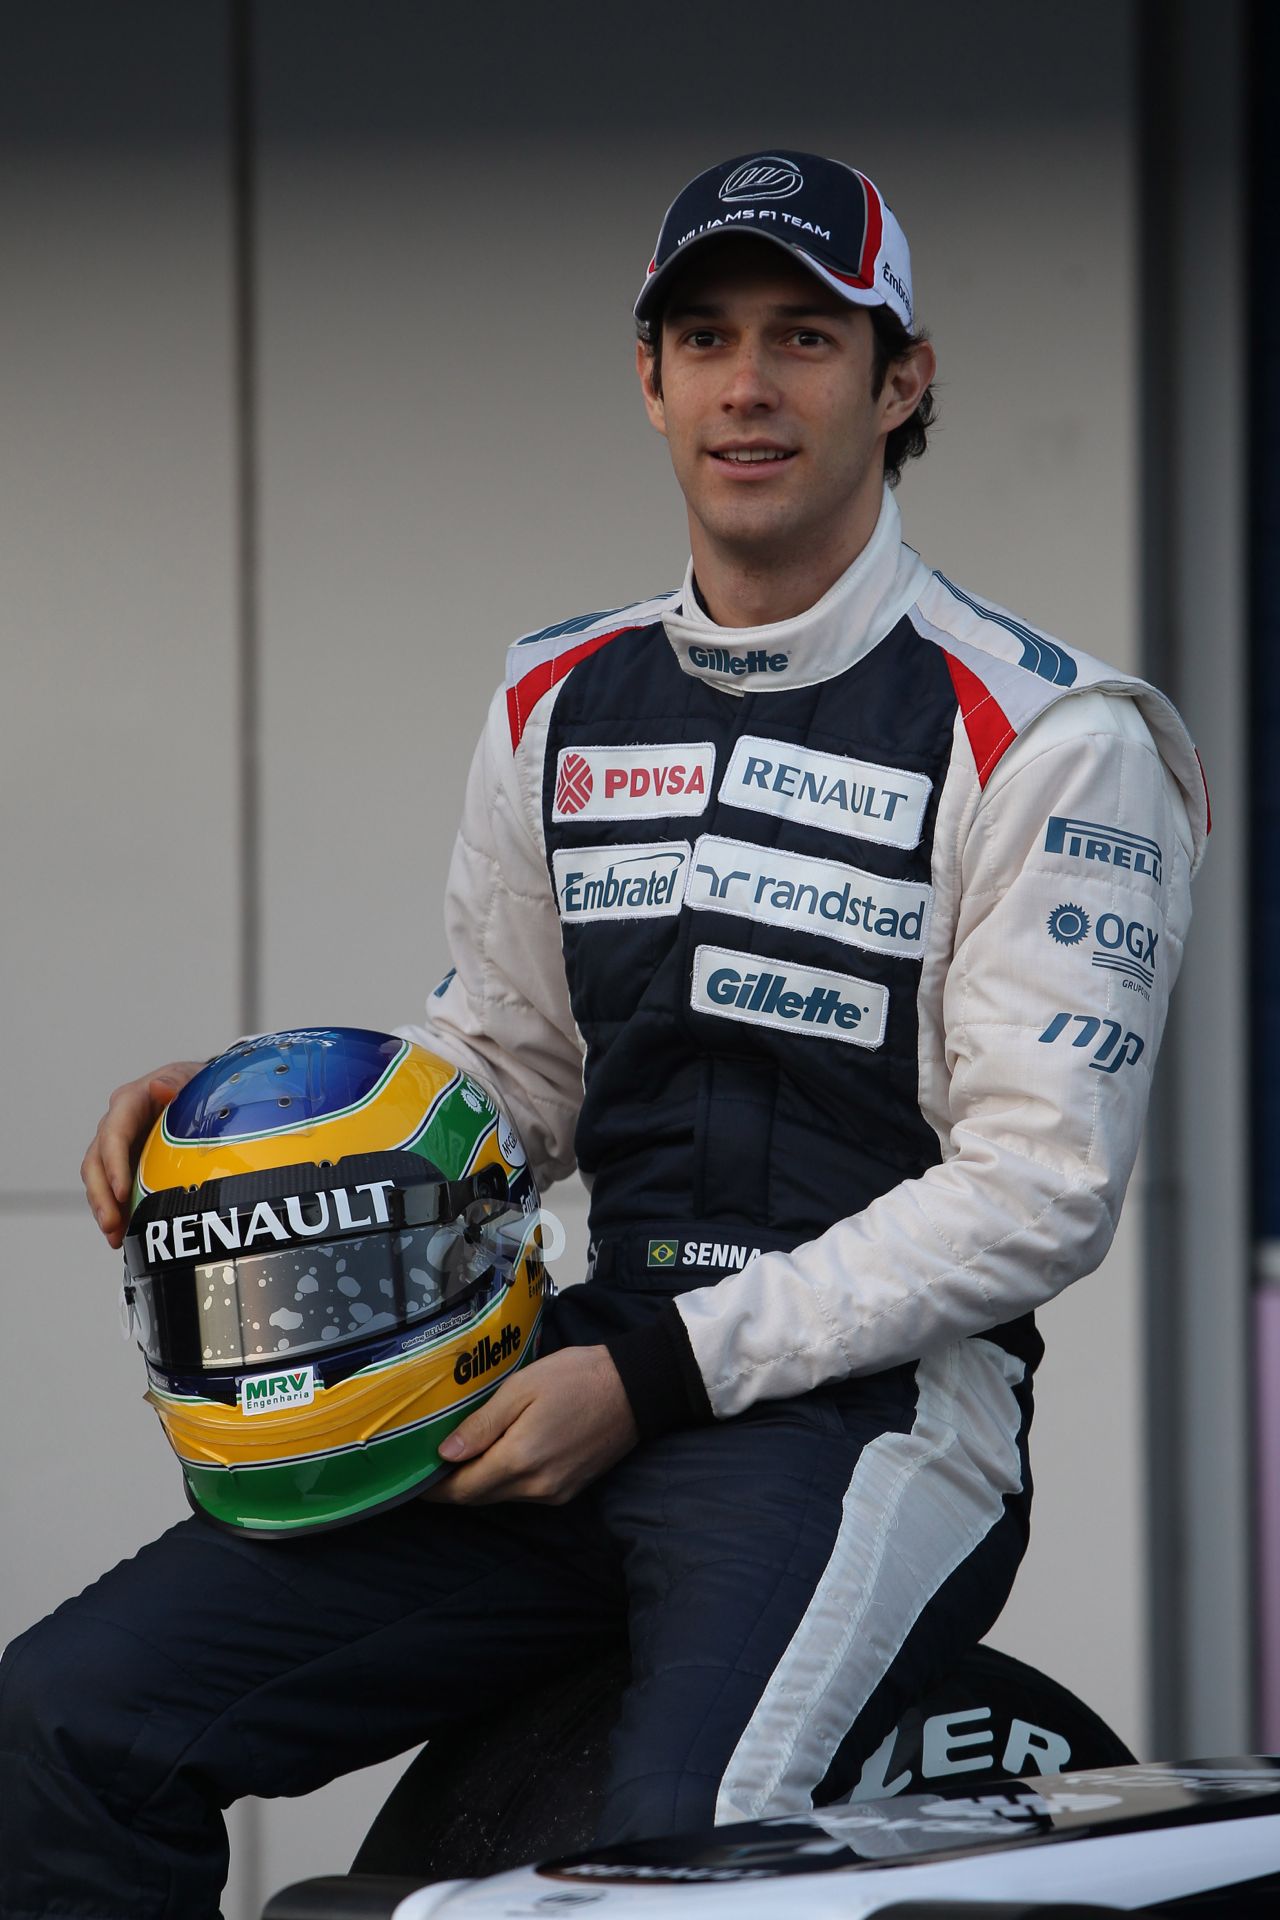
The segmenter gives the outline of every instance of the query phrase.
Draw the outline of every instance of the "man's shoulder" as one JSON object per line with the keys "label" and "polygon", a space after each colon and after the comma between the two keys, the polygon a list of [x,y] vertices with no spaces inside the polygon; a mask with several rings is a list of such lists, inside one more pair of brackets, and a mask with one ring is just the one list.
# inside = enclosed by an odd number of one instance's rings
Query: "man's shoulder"
{"label": "man's shoulder", "polygon": [[1054,687],[1066,688],[1103,681],[1120,681],[1128,677],[1101,659],[1069,645],[997,603],[956,584],[940,571],[935,569],[918,598],[912,615],[917,628],[949,650],[949,643],[958,642],[965,650],[1032,676]]}
{"label": "man's shoulder", "polygon": [[673,589],[651,597],[604,610],[569,617],[521,636],[508,649],[506,667],[507,705],[513,749],[517,747],[536,706],[574,667],[626,633],[652,626],[680,602],[681,589]]}
{"label": "man's shoulder", "polygon": [[520,668],[534,654],[562,651],[586,640],[613,634],[657,621],[680,600],[680,589],[672,589],[608,609],[574,615],[522,635],[512,643],[508,655],[509,670]]}

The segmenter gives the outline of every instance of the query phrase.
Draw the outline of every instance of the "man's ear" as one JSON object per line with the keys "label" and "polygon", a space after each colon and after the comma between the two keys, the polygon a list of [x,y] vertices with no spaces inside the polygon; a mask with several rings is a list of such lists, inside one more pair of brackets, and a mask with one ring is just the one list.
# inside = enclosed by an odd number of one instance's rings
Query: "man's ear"
{"label": "man's ear", "polygon": [[931,342],[921,341],[889,364],[880,397],[889,430],[905,423],[915,411],[936,373],[936,355]]}
{"label": "man's ear", "polygon": [[636,340],[636,369],[641,385],[646,411],[651,425],[665,437],[666,432],[664,406],[661,394],[655,390],[653,383],[655,360],[654,351],[642,341]]}

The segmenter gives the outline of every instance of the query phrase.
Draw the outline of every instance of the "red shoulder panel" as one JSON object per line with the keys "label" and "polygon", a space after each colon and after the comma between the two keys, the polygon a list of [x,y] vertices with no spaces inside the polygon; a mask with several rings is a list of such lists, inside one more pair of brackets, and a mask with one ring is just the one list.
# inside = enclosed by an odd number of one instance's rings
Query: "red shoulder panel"
{"label": "red shoulder panel", "polygon": [[513,754],[518,746],[529,717],[539,700],[581,660],[587,657],[624,632],[639,630],[632,626],[624,626],[599,635],[592,636],[577,645],[540,662],[507,689],[507,707]]}
{"label": "red shoulder panel", "polygon": [[984,787],[992,771],[1004,753],[1017,737],[1017,732],[999,704],[974,672],[957,657],[943,649],[975,759],[980,787]]}

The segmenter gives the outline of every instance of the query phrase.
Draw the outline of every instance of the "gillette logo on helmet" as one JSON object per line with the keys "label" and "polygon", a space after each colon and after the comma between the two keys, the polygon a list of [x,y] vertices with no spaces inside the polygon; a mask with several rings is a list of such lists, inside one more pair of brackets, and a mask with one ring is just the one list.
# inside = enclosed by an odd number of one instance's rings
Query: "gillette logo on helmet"
{"label": "gillette logo on helmet", "polygon": [[390,1179],[303,1195],[290,1195],[272,1202],[262,1200],[251,1207],[233,1207],[227,1212],[203,1211],[145,1223],[145,1250],[148,1263],[216,1257],[223,1253],[244,1250],[263,1240],[282,1243],[326,1233],[356,1231],[391,1224],[387,1193],[396,1183]]}
{"label": "gillette logo on helmet", "polygon": [[474,1347],[459,1354],[454,1366],[453,1374],[456,1384],[466,1384],[505,1364],[519,1352],[522,1340],[522,1333],[519,1327],[509,1323],[504,1325],[497,1339],[483,1334]]}

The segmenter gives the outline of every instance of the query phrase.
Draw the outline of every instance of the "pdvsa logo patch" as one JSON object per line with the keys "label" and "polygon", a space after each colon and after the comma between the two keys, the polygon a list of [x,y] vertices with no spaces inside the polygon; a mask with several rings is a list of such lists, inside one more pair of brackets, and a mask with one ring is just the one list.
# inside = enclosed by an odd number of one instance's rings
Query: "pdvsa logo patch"
{"label": "pdvsa logo patch", "polygon": [[690,1004],[695,1011],[781,1031],[820,1037],[873,1049],[883,1044],[889,999],[888,989],[876,983],[822,969],[804,967],[754,954],[700,945],[695,952]]}
{"label": "pdvsa logo patch", "polygon": [[702,743],[629,747],[587,747],[562,749],[559,755],[552,818],[555,823],[575,820],[618,819],[622,820],[690,816],[702,813],[708,804],[715,763],[714,744]]}
{"label": "pdvsa logo patch", "polygon": [[283,1410],[313,1403],[315,1395],[314,1366],[249,1377],[241,1380],[239,1391],[240,1411],[246,1415],[255,1415]]}

